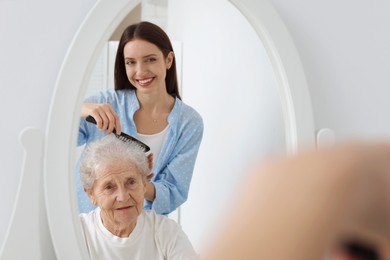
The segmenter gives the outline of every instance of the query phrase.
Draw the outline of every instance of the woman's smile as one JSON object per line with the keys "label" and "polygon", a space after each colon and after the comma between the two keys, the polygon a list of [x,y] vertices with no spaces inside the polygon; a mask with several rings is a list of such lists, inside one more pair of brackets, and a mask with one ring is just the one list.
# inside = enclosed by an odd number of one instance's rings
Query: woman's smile
{"label": "woman's smile", "polygon": [[152,82],[153,82],[154,78],[148,78],[146,79],[138,79],[137,81],[140,86],[145,87],[149,86]]}

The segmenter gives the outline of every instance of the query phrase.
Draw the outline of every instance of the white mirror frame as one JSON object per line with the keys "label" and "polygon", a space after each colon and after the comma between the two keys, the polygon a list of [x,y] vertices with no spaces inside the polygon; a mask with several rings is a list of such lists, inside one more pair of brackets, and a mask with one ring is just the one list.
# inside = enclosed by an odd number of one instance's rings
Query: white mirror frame
{"label": "white mirror frame", "polygon": [[[75,151],[79,121],[79,113],[87,82],[91,73],[92,67],[104,45],[125,16],[139,4],[141,0],[98,0],[83,22],[70,47],[60,71],[52,100],[48,123],[45,149],[44,174],[45,198],[49,228],[57,259],[89,259],[87,254],[78,220],[77,212],[74,171],[75,163]],[[286,147],[288,153],[293,153],[303,146],[314,145],[315,136],[311,104],[306,80],[298,53],[290,36],[285,26],[268,0],[229,0],[248,20],[259,36],[268,54],[276,76],[283,107],[283,114],[285,125]]]}

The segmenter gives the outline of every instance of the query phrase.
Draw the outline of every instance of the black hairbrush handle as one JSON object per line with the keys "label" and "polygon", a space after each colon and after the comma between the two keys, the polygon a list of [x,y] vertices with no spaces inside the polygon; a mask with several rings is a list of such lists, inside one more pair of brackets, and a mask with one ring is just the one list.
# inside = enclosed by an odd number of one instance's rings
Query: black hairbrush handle
{"label": "black hairbrush handle", "polygon": [[[117,134],[115,128],[113,131],[116,137],[125,142],[132,141],[139,145],[144,151],[145,152],[146,152],[150,151],[150,147],[141,141],[127,134],[122,132],[120,135]],[[87,121],[96,125],[97,123],[95,119],[91,116],[90,115],[86,117],[86,121]]]}

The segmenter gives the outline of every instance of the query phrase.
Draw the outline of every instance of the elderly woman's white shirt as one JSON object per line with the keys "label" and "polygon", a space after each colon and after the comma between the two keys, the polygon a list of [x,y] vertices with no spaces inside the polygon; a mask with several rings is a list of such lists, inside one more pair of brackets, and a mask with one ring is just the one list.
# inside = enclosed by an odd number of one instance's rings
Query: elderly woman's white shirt
{"label": "elderly woman's white shirt", "polygon": [[138,218],[136,226],[128,238],[123,238],[115,236],[104,227],[100,215],[100,207],[89,213],[84,213],[80,214],[80,218],[84,236],[91,259],[126,259],[143,260],[147,259],[160,260],[168,260],[199,259],[187,236],[182,230],[179,224],[165,216],[157,215],[153,210],[143,210]]}

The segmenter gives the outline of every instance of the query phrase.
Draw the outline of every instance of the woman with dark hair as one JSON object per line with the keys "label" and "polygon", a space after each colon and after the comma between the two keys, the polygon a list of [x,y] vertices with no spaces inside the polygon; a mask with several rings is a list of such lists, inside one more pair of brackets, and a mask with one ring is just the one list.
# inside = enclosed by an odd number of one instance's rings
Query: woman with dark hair
{"label": "woman with dark hair", "polygon": [[[122,34],[118,47],[115,64],[115,90],[105,91],[86,99],[83,104],[82,109],[78,140],[78,145],[83,145],[112,132],[114,128],[117,134],[124,132],[146,143],[151,149],[154,168],[153,169],[154,176],[147,184],[145,196],[145,209],[153,209],[159,214],[169,214],[186,201],[196,158],[203,134],[203,121],[199,113],[182,101],[179,93],[174,52],[169,38],[165,32],[158,26],[149,22],[141,22],[127,27]],[[80,182],[78,182],[78,197],[80,212],[89,212],[94,208],[86,197]],[[96,121],[96,125],[87,123],[85,119],[90,114]]]}
{"label": "woman with dark hair", "polygon": [[124,89],[131,89],[136,90],[136,88],[127,77],[124,55],[124,48],[127,43],[135,39],[141,39],[157,46],[165,58],[169,58],[171,60],[171,64],[166,72],[165,83],[168,94],[181,98],[179,94],[177,78],[176,63],[173,54],[173,47],[166,33],[156,25],[149,22],[143,22],[129,26],[122,34],[117,51],[115,65],[115,90]]}

